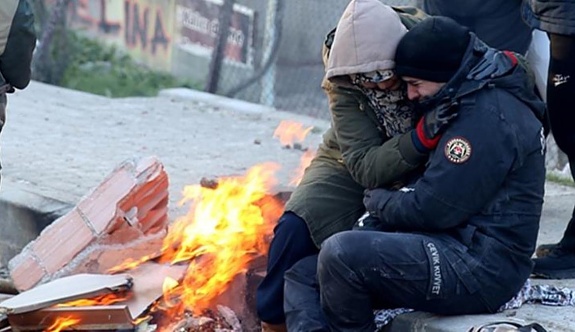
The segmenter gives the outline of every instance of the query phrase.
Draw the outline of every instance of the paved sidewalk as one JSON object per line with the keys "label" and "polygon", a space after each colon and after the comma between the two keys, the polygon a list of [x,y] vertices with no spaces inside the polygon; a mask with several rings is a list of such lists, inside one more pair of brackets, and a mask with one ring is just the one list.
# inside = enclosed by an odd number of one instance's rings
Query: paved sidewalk
{"label": "paved sidewalk", "polygon": [[[256,164],[270,161],[280,163],[282,167],[278,174],[279,184],[286,184],[297,167],[303,151],[283,148],[273,136],[274,130],[282,120],[293,120],[318,128],[311,133],[303,146],[315,149],[329,122],[290,113],[275,111],[256,105],[183,89],[165,90],[157,98],[136,98],[112,99],[32,82],[29,88],[9,97],[7,124],[1,138],[3,176],[0,194],[18,191],[27,191],[65,203],[74,204],[122,161],[137,156],[156,155],[164,164],[170,180],[170,220],[185,212],[177,204],[185,184],[197,184],[201,178],[240,174]],[[451,331],[465,332],[472,326],[483,322],[511,318],[528,322],[537,321],[553,331],[575,331],[575,307],[554,308],[537,305],[530,305],[496,315],[441,318],[420,313],[399,316],[391,327],[390,331]],[[559,239],[575,202],[575,189],[548,183],[539,242],[552,242]],[[542,281],[575,289],[575,280],[562,281]]]}

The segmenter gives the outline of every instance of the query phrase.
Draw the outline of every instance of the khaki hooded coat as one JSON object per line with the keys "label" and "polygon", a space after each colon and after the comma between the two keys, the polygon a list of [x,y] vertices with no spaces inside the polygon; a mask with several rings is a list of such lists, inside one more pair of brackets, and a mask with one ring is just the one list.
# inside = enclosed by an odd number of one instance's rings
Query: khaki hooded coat
{"label": "khaki hooded coat", "polygon": [[[366,188],[389,187],[416,171],[428,157],[418,152],[412,144],[410,133],[387,138],[377,120],[375,113],[364,94],[349,84],[348,74],[367,72],[379,69],[392,69],[396,45],[405,32],[400,23],[408,29],[427,16],[418,9],[407,7],[390,9],[379,1],[367,0],[354,0],[348,5],[336,29],[329,33],[323,46],[323,52],[326,75],[321,85],[328,97],[332,121],[331,126],[324,135],[316,156],[306,170],[303,178],[286,205],[285,211],[292,211],[306,221],[314,242],[319,248],[324,240],[335,233],[350,229],[365,210],[363,203],[363,193]],[[373,18],[396,20],[398,24],[387,24]],[[390,25],[392,29],[377,31],[385,25]]]}

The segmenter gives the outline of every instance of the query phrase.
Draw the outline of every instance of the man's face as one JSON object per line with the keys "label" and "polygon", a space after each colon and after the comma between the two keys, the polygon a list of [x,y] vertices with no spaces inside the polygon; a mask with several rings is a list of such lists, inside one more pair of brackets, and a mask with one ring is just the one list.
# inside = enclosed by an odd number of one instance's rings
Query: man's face
{"label": "man's face", "polygon": [[415,101],[419,101],[427,97],[431,97],[435,95],[446,83],[441,83],[428,81],[416,78],[406,76],[402,78],[407,84],[407,89],[408,99]]}

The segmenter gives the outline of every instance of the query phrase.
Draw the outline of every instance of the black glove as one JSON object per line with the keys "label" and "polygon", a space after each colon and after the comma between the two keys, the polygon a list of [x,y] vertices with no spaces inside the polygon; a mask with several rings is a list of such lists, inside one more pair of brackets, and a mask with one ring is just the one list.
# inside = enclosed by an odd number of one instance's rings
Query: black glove
{"label": "black glove", "polygon": [[450,99],[439,103],[440,104],[430,111],[426,112],[419,121],[414,131],[412,131],[412,139],[416,148],[421,152],[426,152],[435,148],[443,132],[451,122],[458,114],[459,104],[455,101]]}
{"label": "black glove", "polygon": [[488,48],[479,62],[467,75],[467,79],[478,80],[503,76],[511,71],[517,64],[517,59],[513,53],[509,51],[502,51],[492,48]]}
{"label": "black glove", "polygon": [[379,215],[382,209],[395,191],[393,191],[381,188],[375,189],[368,189],[364,191],[364,196],[363,203],[371,217],[374,217],[380,220],[384,220],[381,215]]}

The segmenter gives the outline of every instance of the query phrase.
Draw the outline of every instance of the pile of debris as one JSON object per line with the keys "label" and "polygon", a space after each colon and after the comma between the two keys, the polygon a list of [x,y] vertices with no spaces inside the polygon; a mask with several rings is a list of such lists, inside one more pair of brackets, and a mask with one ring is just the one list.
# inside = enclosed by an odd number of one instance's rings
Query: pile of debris
{"label": "pile of debris", "polygon": [[[208,251],[209,243],[192,243],[180,236],[194,232],[184,227],[179,229],[168,223],[168,177],[161,163],[155,157],[125,162],[118,167],[102,183],[86,196],[69,212],[56,220],[9,262],[10,276],[18,294],[0,294],[0,331],[122,330],[133,331],[254,331],[258,324],[255,314],[253,296],[255,288],[262,276],[258,271],[263,267],[261,242],[265,241],[283,208],[283,196],[261,195],[254,198],[262,220],[250,229],[238,233],[238,225],[233,225],[231,235],[226,235],[222,225],[212,225],[223,236],[236,237],[233,242],[222,244],[230,248],[244,265],[233,266],[224,280],[221,271],[212,269],[210,265],[224,265],[218,257],[218,247]],[[200,285],[198,280],[210,282],[211,278],[219,280],[206,295],[205,290],[196,290],[194,296],[209,299],[192,308],[186,298],[186,287]],[[173,254],[186,245],[192,254]],[[234,247],[236,242],[249,245],[240,249]],[[226,185],[218,185],[207,189],[214,191]],[[243,183],[239,183],[239,187],[248,187]],[[192,234],[196,241],[201,237]],[[254,179],[253,174],[246,177]]]}

